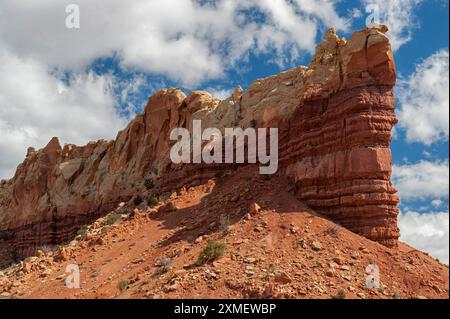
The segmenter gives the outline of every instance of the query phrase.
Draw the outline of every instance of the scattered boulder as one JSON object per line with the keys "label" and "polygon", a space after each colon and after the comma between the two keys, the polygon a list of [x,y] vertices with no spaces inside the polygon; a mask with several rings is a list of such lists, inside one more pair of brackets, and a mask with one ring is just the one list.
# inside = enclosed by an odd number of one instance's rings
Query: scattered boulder
{"label": "scattered boulder", "polygon": [[261,210],[261,207],[256,203],[252,203],[249,208],[249,209],[248,213],[252,216],[255,216],[259,214]]}
{"label": "scattered boulder", "polygon": [[311,248],[315,251],[319,251],[323,249],[322,245],[321,243],[317,241],[313,241],[311,244]]}

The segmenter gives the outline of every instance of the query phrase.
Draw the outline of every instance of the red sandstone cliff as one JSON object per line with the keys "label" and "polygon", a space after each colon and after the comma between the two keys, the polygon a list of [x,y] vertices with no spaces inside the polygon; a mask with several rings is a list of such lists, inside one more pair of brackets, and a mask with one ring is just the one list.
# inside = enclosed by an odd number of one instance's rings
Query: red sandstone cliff
{"label": "red sandstone cliff", "polygon": [[138,194],[145,193],[144,180],[151,177],[159,182],[152,192],[169,191],[208,180],[230,166],[222,165],[173,165],[168,158],[170,146],[169,133],[173,127],[191,127],[192,119],[201,119],[205,127],[248,127],[255,124],[259,127],[278,127],[280,132],[280,162],[278,174],[286,176],[295,183],[297,195],[312,208],[353,231],[391,247],[396,246],[399,233],[396,222],[398,197],[391,183],[391,157],[389,147],[392,128],[395,124],[393,87],[395,83],[395,66],[385,26],[355,32],[348,41],[338,38],[332,29],[328,32],[308,67],[299,67],[272,77],[255,81],[244,93],[239,87],[230,98],[222,101],[216,100],[207,92],[193,92],[188,96],[176,88],[163,90],[150,97],[144,113],[139,115],[112,141],[96,141],[82,147],[71,145],[61,146],[57,138],[52,139],[47,146],[40,150],[29,149],[25,161],[18,166],[15,176],[10,180],[0,182],[0,235],[13,245],[18,256],[29,255],[42,245],[59,243],[71,239],[79,227],[108,212],[120,202],[129,200]]}

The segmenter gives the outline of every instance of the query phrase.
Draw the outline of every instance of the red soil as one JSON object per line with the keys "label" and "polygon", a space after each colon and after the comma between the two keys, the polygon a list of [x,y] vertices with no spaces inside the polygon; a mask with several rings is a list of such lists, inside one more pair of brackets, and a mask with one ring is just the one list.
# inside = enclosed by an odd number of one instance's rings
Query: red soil
{"label": "red soil", "polygon": [[[391,249],[351,232],[316,214],[295,197],[292,185],[287,180],[276,177],[268,178],[256,175],[252,168],[242,168],[236,173],[172,195],[155,208],[146,210],[133,210],[130,203],[117,210],[126,216],[114,225],[107,225],[106,218],[102,218],[90,226],[85,239],[75,241],[50,253],[39,252],[37,257],[29,258],[0,272],[0,292],[4,298],[263,298],[332,298],[337,296],[349,298],[448,298],[448,266],[402,243],[396,248]],[[195,265],[199,255],[209,240],[227,244],[224,255],[211,263],[201,266]],[[67,264],[78,264],[81,272],[81,289],[69,289],[64,285],[65,271]],[[366,268],[372,261],[380,267],[381,285],[379,289],[366,289]],[[166,273],[157,261],[164,255],[172,261]],[[221,215],[229,216],[230,226],[228,232],[224,232],[224,222],[220,223]],[[118,289],[121,280],[125,289]]]}

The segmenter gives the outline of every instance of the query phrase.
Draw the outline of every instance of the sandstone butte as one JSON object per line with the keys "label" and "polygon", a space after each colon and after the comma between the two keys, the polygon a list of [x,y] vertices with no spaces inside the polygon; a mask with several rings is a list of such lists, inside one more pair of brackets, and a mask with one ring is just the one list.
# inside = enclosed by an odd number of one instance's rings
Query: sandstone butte
{"label": "sandstone butte", "polygon": [[42,149],[29,148],[24,162],[19,165],[13,178],[0,181],[0,237],[12,246],[17,258],[33,255],[39,247],[71,241],[81,226],[90,223],[114,209],[120,202],[128,202],[138,195],[148,193],[143,182],[151,178],[157,182],[151,194],[160,194],[194,186],[236,169],[235,165],[173,164],[169,158],[170,147],[169,132],[176,127],[191,128],[192,120],[201,118],[203,127],[278,127],[280,160],[277,175],[291,180],[297,198],[316,212],[358,234],[392,248],[396,248],[399,235],[397,220],[399,198],[391,182],[391,154],[390,149],[391,131],[397,120],[394,113],[395,104],[393,89],[396,79],[396,69],[385,26],[378,26],[355,32],[348,40],[338,38],[333,28],[328,31],[308,67],[301,66],[272,77],[257,80],[244,92],[240,87],[226,100],[216,100],[208,92],[194,91],[187,96],[178,88],[163,89],[150,97],[143,113],[136,116],[124,130],[119,132],[115,140],[91,142],[85,146],[67,145],[61,146],[58,138],[54,138]]}

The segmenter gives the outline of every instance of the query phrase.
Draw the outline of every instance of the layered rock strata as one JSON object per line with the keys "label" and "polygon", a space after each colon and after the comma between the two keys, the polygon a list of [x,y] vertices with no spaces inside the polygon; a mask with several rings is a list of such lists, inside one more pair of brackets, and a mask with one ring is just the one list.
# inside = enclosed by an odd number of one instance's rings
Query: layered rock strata
{"label": "layered rock strata", "polygon": [[13,244],[18,257],[30,255],[40,246],[56,244],[72,238],[79,227],[116,207],[119,202],[128,200],[145,191],[144,180],[151,178],[157,181],[158,191],[174,190],[215,177],[226,169],[233,169],[236,165],[206,164],[173,164],[168,157],[172,143],[169,139],[170,131],[177,126],[192,129],[192,120],[201,119],[203,127],[278,127],[280,160],[278,174],[287,176],[295,183],[298,196],[312,208],[351,230],[388,246],[396,246],[399,233],[397,226],[398,198],[391,182],[391,156],[389,147],[392,129],[395,124],[393,88],[396,76],[394,60],[384,25],[371,28],[355,32],[348,41],[338,38],[332,28],[328,31],[323,42],[317,46],[315,55],[309,67],[299,67],[272,77],[255,81],[245,92],[238,87],[230,98],[222,101],[215,99],[207,92],[194,91],[187,96],[177,88],[163,90],[150,97],[143,114],[138,115],[113,141],[96,141],[85,146],[61,145],[56,137],[42,150],[29,149],[25,161],[19,165],[14,177],[0,182],[0,236]]}

